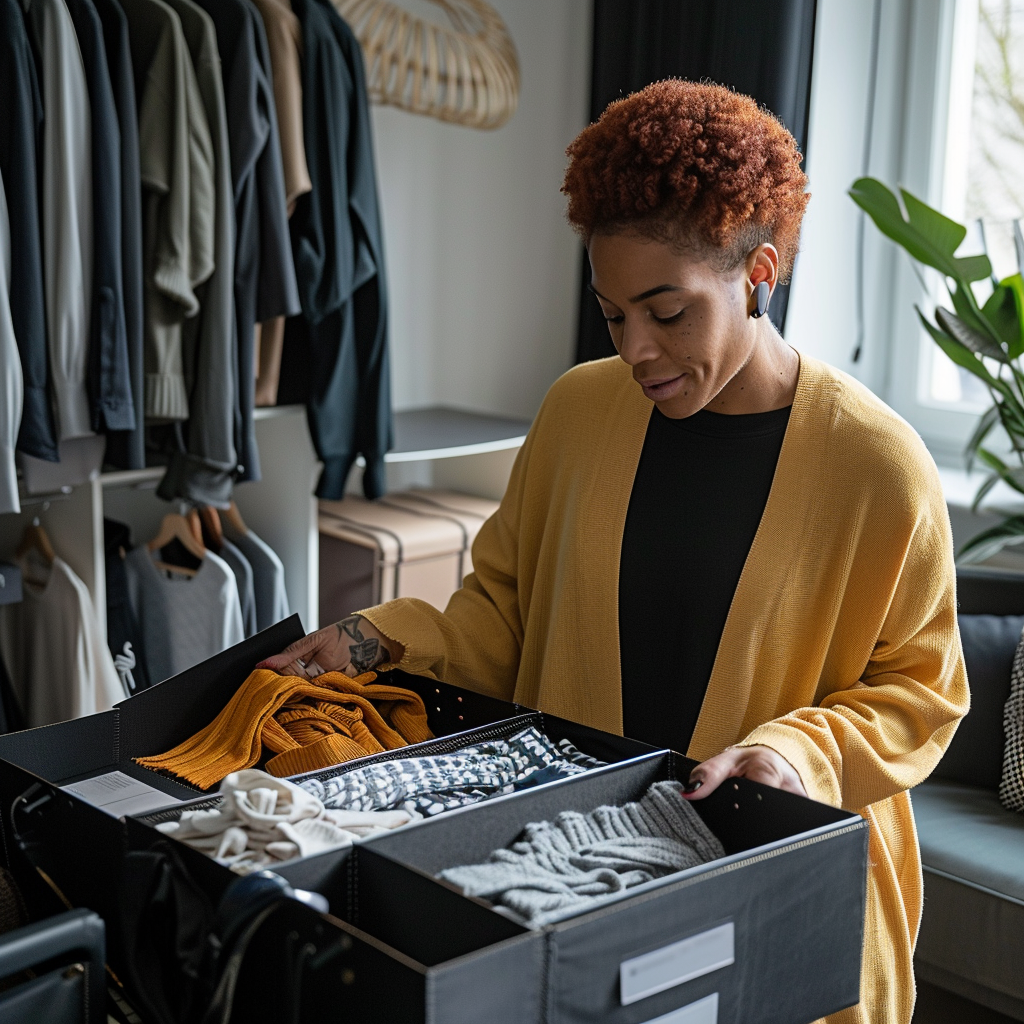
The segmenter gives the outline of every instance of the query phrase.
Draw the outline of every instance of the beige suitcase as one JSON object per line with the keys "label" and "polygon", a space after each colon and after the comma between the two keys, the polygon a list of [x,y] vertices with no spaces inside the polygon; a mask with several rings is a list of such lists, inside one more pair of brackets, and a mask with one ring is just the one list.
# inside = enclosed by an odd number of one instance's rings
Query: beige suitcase
{"label": "beige suitcase", "polygon": [[442,609],[471,568],[469,548],[485,518],[496,508],[498,503],[448,492],[414,491],[390,495],[374,503],[352,495],[340,501],[319,501],[320,561],[320,623],[324,625],[335,622],[357,610],[399,597],[417,597]]}
{"label": "beige suitcase", "polygon": [[462,529],[464,537],[463,558],[459,575],[460,581],[473,570],[471,549],[481,525],[498,509],[499,502],[490,499],[467,495],[456,492],[431,489],[415,489],[385,496],[380,502],[421,514],[434,515],[449,518]]}

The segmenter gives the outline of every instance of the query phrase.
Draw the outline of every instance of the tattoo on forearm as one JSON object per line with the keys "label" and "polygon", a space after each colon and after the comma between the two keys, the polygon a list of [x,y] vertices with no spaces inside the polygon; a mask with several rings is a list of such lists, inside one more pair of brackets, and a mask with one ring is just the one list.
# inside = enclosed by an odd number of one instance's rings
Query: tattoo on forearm
{"label": "tattoo on forearm", "polygon": [[366,638],[359,627],[363,616],[353,615],[335,624],[343,643],[346,637],[356,642],[349,645],[350,659],[352,665],[361,672],[366,672],[391,659],[387,649],[375,638]]}
{"label": "tattoo on forearm", "polygon": [[360,629],[360,624],[362,620],[362,616],[358,615],[352,615],[335,624],[343,640],[345,635],[360,643],[365,639]]}

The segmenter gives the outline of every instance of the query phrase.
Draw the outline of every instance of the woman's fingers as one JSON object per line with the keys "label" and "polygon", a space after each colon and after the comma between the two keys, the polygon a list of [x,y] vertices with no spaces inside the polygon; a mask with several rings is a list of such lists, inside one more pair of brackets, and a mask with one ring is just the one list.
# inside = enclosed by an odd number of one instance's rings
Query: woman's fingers
{"label": "woman's fingers", "polygon": [[265,659],[256,665],[256,669],[266,669],[285,674],[297,674],[304,675],[304,672],[293,673],[289,670],[294,667],[299,667],[298,662],[307,662],[307,656],[311,657],[316,646],[316,633],[308,635],[288,646],[285,650],[278,654]]}
{"label": "woman's fingers", "polygon": [[286,675],[294,675],[303,678],[312,679],[331,671],[340,671],[352,676],[358,674],[348,656],[348,648],[338,641],[338,631],[336,626],[331,626],[308,635],[292,644],[279,654],[263,660],[257,665],[256,669],[267,669]]}
{"label": "woman's fingers", "polygon": [[689,783],[683,788],[684,796],[690,800],[702,799],[711,793],[728,778],[743,777],[776,788],[806,796],[806,791],[796,770],[777,752],[765,746],[748,747],[731,747],[698,765],[691,773]]}
{"label": "woman's fingers", "polygon": [[735,748],[731,748],[703,762],[692,770],[688,784],[684,786],[684,796],[692,800],[701,799],[709,795],[727,778],[738,774],[739,759]]}
{"label": "woman's fingers", "polygon": [[286,675],[292,675],[312,679],[329,671],[348,671],[349,665],[333,665],[337,658],[331,658],[326,650],[324,630],[309,634],[292,644],[279,654],[266,659],[257,665],[257,669],[268,669]]}

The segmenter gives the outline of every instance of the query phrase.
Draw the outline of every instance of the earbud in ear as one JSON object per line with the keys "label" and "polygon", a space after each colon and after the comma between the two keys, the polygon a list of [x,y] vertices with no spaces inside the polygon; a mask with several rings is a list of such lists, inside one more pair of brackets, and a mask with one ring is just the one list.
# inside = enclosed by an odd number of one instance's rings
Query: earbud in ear
{"label": "earbud in ear", "polygon": [[770,284],[766,281],[761,281],[755,288],[755,308],[750,314],[752,318],[760,318],[766,314],[771,294]]}

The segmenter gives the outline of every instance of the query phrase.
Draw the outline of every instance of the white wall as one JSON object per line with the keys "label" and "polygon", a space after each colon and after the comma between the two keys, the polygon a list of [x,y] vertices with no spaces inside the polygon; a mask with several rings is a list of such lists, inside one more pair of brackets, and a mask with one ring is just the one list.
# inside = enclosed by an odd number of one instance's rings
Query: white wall
{"label": "white wall", "polygon": [[518,51],[522,77],[519,109],[504,127],[487,133],[384,107],[373,109],[390,292],[392,379],[396,409],[438,404],[532,417],[551,382],[571,365],[574,352],[580,247],[564,219],[564,199],[559,192],[565,163],[564,149],[586,122],[589,100],[590,0],[490,0],[507,24]]}

